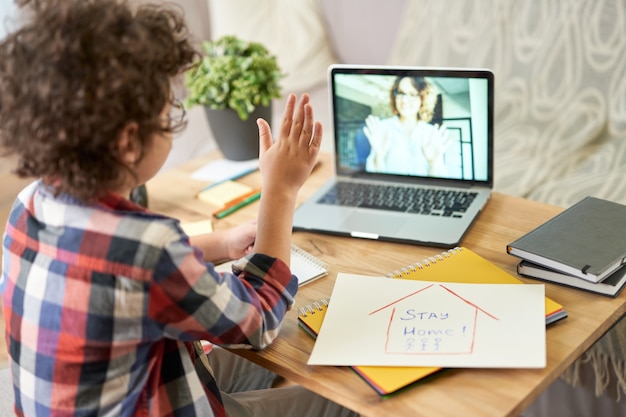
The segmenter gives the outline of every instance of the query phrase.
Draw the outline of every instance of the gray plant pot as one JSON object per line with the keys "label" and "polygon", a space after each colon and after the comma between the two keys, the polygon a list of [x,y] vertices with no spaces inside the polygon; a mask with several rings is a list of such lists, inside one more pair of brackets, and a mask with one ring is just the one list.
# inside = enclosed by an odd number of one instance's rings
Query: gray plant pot
{"label": "gray plant pot", "polygon": [[209,108],[205,106],[204,108],[207,116],[210,128],[220,150],[226,159],[237,161],[248,160],[258,158],[259,154],[258,129],[256,121],[259,117],[264,119],[271,124],[272,111],[271,106],[263,107],[257,107],[254,112],[250,114],[247,120],[242,121],[236,112],[230,108],[219,110]]}

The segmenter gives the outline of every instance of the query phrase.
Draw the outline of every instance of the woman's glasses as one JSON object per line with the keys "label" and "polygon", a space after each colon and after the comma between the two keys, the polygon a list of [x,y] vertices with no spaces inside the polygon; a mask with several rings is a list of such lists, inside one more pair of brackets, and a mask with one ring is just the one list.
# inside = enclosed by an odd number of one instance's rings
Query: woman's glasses
{"label": "woman's glasses", "polygon": [[400,91],[396,90],[394,93],[394,95],[396,99],[413,100],[420,99],[420,97],[419,93],[415,93],[413,94]]}

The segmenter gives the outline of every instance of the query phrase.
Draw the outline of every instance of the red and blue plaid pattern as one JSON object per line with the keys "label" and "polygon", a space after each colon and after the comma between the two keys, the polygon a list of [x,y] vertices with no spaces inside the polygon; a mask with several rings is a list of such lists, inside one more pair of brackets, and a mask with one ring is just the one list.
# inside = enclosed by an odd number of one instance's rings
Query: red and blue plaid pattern
{"label": "red and blue plaid pattern", "polygon": [[282,261],[260,254],[249,255],[236,263],[243,272],[239,276],[217,273],[210,264],[203,261],[201,251],[192,247],[176,220],[147,211],[112,193],[94,205],[84,205],[67,196],[55,196],[40,182],[35,182],[21,192],[10,214],[3,240],[3,268],[0,280],[6,329],[6,339],[11,362],[18,415],[223,416],[224,411],[218,389],[197,340],[205,340],[229,347],[264,348],[277,336],[281,322],[297,291],[297,280]]}

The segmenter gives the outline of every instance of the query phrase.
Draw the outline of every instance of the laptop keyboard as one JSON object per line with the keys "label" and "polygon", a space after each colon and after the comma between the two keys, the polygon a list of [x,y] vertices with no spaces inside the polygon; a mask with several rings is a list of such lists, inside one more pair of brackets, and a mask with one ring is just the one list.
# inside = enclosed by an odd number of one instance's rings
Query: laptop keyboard
{"label": "laptop keyboard", "polygon": [[476,196],[476,192],[453,190],[439,190],[389,185],[381,185],[338,182],[317,203],[375,209],[430,215],[453,217],[461,217]]}

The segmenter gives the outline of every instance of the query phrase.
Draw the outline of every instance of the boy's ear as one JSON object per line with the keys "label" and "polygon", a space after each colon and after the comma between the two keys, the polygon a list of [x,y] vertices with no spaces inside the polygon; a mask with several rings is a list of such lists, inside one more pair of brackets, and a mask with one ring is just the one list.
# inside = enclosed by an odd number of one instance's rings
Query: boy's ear
{"label": "boy's ear", "polygon": [[119,133],[116,144],[116,150],[121,161],[128,166],[132,166],[140,160],[142,152],[141,143],[139,140],[138,133],[139,129],[137,123],[132,122],[125,125]]}

